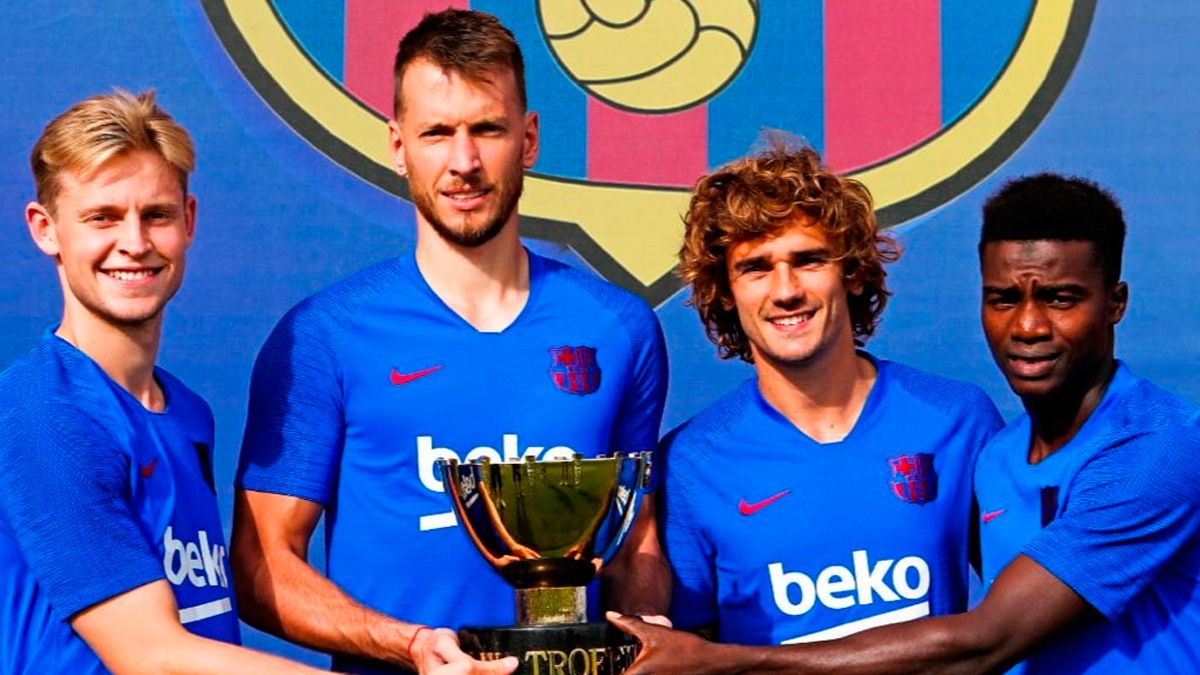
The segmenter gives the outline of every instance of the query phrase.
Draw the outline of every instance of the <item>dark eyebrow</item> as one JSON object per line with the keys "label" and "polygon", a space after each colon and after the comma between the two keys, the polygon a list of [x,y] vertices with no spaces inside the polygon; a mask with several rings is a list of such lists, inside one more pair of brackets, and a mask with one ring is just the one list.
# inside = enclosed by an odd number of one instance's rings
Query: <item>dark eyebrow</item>
{"label": "dark eyebrow", "polygon": [[830,261],[834,256],[830,249],[822,247],[807,249],[796,251],[792,254],[792,260],[819,261]]}
{"label": "dark eyebrow", "polygon": [[743,273],[755,268],[763,266],[766,262],[767,258],[765,255],[761,255],[743,259],[733,265],[733,271],[739,273]]}
{"label": "dark eyebrow", "polygon": [[1000,294],[1013,291],[1016,287],[1012,285],[1006,286],[997,286],[984,284],[983,289],[984,294],[991,293]]}
{"label": "dark eyebrow", "polygon": [[502,129],[507,128],[508,124],[507,120],[501,116],[499,117],[490,117],[473,122],[470,126],[473,130],[484,129]]}
{"label": "dark eyebrow", "polygon": [[440,122],[434,122],[425,125],[419,129],[419,134],[422,135],[435,132],[438,133],[445,132],[451,129],[450,125]]}
{"label": "dark eyebrow", "polygon": [[1079,284],[1059,284],[1055,285],[1044,285],[1039,287],[1035,293],[1042,296],[1066,293],[1080,295],[1086,295],[1088,292],[1087,288]]}

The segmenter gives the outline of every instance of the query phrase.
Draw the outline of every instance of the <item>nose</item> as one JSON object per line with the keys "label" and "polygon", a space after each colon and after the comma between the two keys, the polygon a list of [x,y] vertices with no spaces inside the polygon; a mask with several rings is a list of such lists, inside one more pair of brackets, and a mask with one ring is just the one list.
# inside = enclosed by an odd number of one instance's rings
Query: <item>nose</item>
{"label": "nose", "polygon": [[785,307],[795,306],[803,300],[803,289],[795,269],[789,263],[781,262],[772,269],[770,280],[771,284],[770,289],[772,302],[778,306]]}
{"label": "nose", "polygon": [[465,175],[473,173],[480,168],[480,162],[479,149],[475,138],[466,130],[457,132],[452,140],[452,145],[449,168],[452,173],[458,175]]}
{"label": "nose", "polygon": [[138,214],[134,213],[129,215],[120,223],[117,244],[119,250],[132,258],[138,258],[142,257],[151,251],[153,247],[149,235],[149,224]]}
{"label": "nose", "polygon": [[1050,325],[1041,306],[1032,300],[1025,300],[1018,305],[1013,321],[1012,335],[1015,340],[1029,343],[1048,339],[1050,335]]}

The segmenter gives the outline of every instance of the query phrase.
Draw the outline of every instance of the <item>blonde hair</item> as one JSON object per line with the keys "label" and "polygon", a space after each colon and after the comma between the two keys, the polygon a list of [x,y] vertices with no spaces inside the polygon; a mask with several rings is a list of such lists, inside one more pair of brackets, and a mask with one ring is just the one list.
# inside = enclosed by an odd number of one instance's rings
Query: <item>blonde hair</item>
{"label": "blonde hair", "polygon": [[155,91],[148,90],[136,95],[117,88],[112,93],[94,96],[77,103],[47,124],[32,150],[30,159],[38,201],[52,212],[60,188],[59,175],[66,171],[86,174],[98,168],[116,156],[136,150],[147,150],[160,156],[177,172],[181,187],[186,194],[188,174],[194,169],[195,151],[188,133],[167,113],[155,103]]}

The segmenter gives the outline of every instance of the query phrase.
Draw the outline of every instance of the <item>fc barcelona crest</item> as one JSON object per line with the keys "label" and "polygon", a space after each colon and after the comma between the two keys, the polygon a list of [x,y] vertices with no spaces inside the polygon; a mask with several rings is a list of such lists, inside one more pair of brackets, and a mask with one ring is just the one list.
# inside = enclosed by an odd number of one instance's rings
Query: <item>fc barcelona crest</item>
{"label": "fc barcelona crest", "polygon": [[890,486],[896,497],[908,503],[923,504],[933,501],[937,495],[937,478],[933,464],[933,455],[928,453],[904,454],[887,460],[891,470]]}
{"label": "fc barcelona crest", "polygon": [[582,396],[592,393],[599,389],[601,382],[601,372],[596,357],[596,348],[581,346],[576,347],[562,346],[550,348],[552,363],[549,371],[552,382],[561,391]]}
{"label": "fc barcelona crest", "polygon": [[330,159],[372,183],[408,199],[408,187],[393,173],[385,141],[392,94],[391,64],[398,39],[426,13],[454,5],[495,13],[515,34],[524,52],[529,106],[540,114],[543,139],[537,166],[527,176],[521,206],[523,235],[568,244],[599,273],[658,305],[682,284],[674,274],[689,188],[709,169],[751,152],[763,128],[782,129],[808,140],[834,169],[863,181],[873,192],[881,224],[892,227],[956,198],[1005,162],[1047,115],[1072,73],[1090,28],[1097,0],[1069,0],[960,3],[931,0],[900,2],[836,2],[832,0],[437,0],[370,2],[364,0],[201,0],[218,36],[249,82],[282,118]]}

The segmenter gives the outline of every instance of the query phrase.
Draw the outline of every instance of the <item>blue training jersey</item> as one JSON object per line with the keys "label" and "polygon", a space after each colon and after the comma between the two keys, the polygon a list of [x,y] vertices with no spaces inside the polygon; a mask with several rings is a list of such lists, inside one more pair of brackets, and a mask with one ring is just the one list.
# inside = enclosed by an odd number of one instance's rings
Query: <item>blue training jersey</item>
{"label": "blue training jersey", "polygon": [[1015,672],[1044,673],[1200,673],[1200,409],[1136,377],[1120,362],[1100,403],[1070,442],[1035,465],[1027,462],[1032,427],[1027,414],[1016,419],[987,445],[980,457],[975,476],[980,515],[983,579],[986,587],[1019,554],[1026,555],[1071,588],[1099,612],[1051,638]]}
{"label": "blue training jersey", "polygon": [[1002,422],[993,404],[980,389],[862,354],[877,366],[877,379],[854,427],[842,442],[817,444],[764,400],[753,377],[665,439],[666,471],[663,484],[664,544],[676,578],[670,615],[679,629],[717,624],[720,642],[767,645],[832,639],[880,625],[966,609],[968,574],[967,552],[971,502],[971,469],[977,451]]}
{"label": "blue training jersey", "polygon": [[84,354],[55,335],[48,335],[35,349],[0,375],[0,570],[0,673],[101,673],[108,672],[68,622],[71,617],[100,602],[165,577],[174,592],[181,622],[193,633],[238,644],[239,628],[219,515],[212,486],[213,417],[206,403],[167,372],[157,368],[154,374],[166,397],[165,411],[149,412]]}
{"label": "blue training jersey", "polygon": [[[359,602],[403,620],[448,627],[513,625],[514,592],[486,562],[457,523],[434,461],[441,459],[566,459],[574,455],[652,450],[657,442],[667,381],[664,340],[653,311],[640,299],[587,273],[530,253],[530,291],[527,304],[512,324],[498,333],[479,332],[443,303],[424,281],[411,254],[369,268],[301,303],[281,320],[262,350],[255,367],[238,481],[244,489],[295,496],[325,505],[326,512],[327,575]],[[367,673],[385,667],[336,656],[333,668]]]}

